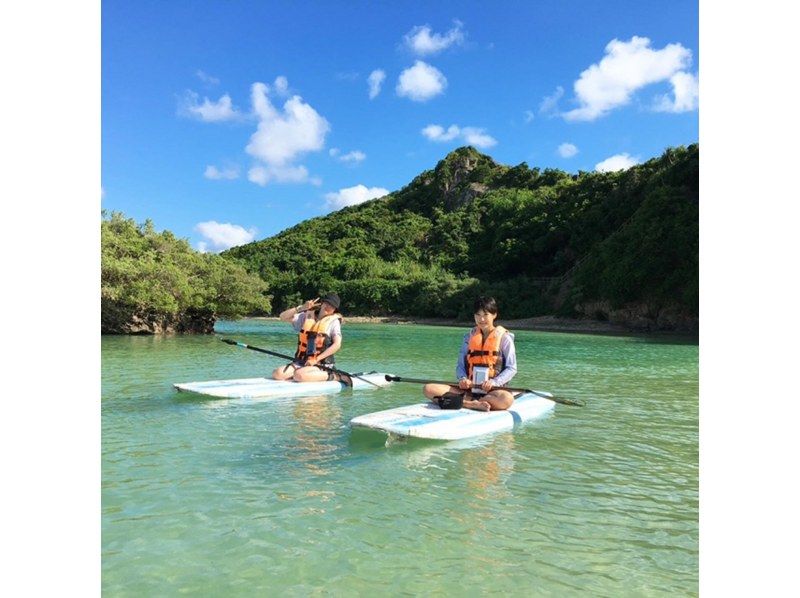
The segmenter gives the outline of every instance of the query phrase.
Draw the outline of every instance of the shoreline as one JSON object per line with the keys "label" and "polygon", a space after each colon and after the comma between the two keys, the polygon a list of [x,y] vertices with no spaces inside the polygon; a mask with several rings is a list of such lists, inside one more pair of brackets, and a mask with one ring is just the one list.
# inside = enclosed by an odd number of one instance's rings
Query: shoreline
{"label": "shoreline", "polygon": [[[625,335],[642,334],[698,337],[697,333],[685,331],[665,330],[645,330],[632,328],[624,325],[605,321],[576,319],[551,316],[539,316],[528,318],[507,320],[499,318],[498,323],[510,329],[550,332],[579,333],[592,334],[620,334]],[[463,328],[473,326],[475,322],[440,318],[415,318],[399,316],[344,316],[344,323],[351,323],[446,326]],[[254,316],[247,319],[269,321],[281,321],[277,316]]]}

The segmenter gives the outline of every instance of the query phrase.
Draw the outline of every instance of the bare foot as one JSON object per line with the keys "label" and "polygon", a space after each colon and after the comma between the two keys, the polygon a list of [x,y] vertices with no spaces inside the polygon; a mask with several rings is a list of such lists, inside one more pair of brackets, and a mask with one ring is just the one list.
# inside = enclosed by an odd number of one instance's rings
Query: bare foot
{"label": "bare foot", "polygon": [[482,400],[464,400],[463,406],[470,409],[487,412],[491,410],[491,405],[488,401]]}

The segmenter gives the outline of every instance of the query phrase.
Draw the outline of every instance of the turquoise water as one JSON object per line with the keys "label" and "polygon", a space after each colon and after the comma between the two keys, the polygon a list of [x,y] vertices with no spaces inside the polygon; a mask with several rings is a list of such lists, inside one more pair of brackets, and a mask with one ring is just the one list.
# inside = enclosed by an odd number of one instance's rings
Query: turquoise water
{"label": "turquoise water", "polygon": [[[450,442],[413,440],[386,445],[384,434],[349,429],[348,420],[361,414],[420,401],[420,386],[394,383],[389,389],[349,391],[329,396],[251,400],[216,400],[175,393],[171,383],[264,375],[280,363],[271,357],[223,344],[212,336],[104,337],[102,341],[102,588],[107,596],[163,596],[183,593],[209,596],[402,594],[466,594],[641,596],[696,595],[698,591],[698,349],[694,341],[518,331],[516,341],[520,371],[513,383],[587,400],[586,408],[557,405],[553,415],[506,432],[468,441]],[[464,329],[405,325],[346,324],[338,365],[349,371],[378,370],[411,377],[450,379]],[[219,334],[280,352],[293,351],[294,335],[285,323],[248,320],[217,323]]]}

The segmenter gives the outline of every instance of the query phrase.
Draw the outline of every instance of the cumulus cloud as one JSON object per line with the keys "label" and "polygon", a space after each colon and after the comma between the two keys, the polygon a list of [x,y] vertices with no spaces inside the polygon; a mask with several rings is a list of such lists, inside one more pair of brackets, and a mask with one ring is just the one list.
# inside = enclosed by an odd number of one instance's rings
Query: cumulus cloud
{"label": "cumulus cloud", "polygon": [[659,96],[656,100],[653,109],[657,111],[672,112],[676,113],[690,111],[697,109],[699,97],[699,89],[697,77],[695,75],[685,72],[679,72],[670,77],[670,82],[673,88],[673,97],[671,98],[667,95]]}
{"label": "cumulus cloud", "polygon": [[670,44],[659,50],[651,49],[649,38],[634,36],[627,42],[614,39],[605,48],[606,55],[598,62],[582,72],[579,78],[574,84],[575,93],[580,106],[563,114],[565,119],[571,121],[591,121],[603,116],[615,108],[628,104],[633,93],[646,85],[669,80],[677,73],[684,70],[692,63],[692,52],[678,43]]}
{"label": "cumulus cloud", "polygon": [[228,94],[223,95],[220,99],[215,102],[204,96],[202,104],[199,101],[199,95],[192,91],[187,91],[180,106],[179,111],[182,115],[201,120],[205,122],[220,122],[238,119],[242,116],[237,109],[233,106],[231,98]]}
{"label": "cumulus cloud", "polygon": [[418,59],[413,66],[406,69],[400,74],[396,88],[397,95],[408,98],[414,101],[423,102],[428,100],[444,92],[447,85],[447,80],[443,74],[436,68]]}
{"label": "cumulus cloud", "polygon": [[239,176],[239,171],[238,167],[224,167],[220,169],[213,165],[208,165],[205,170],[204,177],[213,180],[223,180],[221,179],[230,180],[237,179]]}
{"label": "cumulus cloud", "polygon": [[341,189],[337,192],[325,193],[326,204],[326,208],[330,210],[337,210],[345,207],[359,204],[369,200],[385,196],[389,194],[388,189],[377,187],[368,188],[360,184],[353,187],[345,188]]}
{"label": "cumulus cloud", "polygon": [[404,43],[412,52],[422,56],[435,54],[444,50],[451,46],[463,44],[465,36],[462,30],[462,23],[456,20],[454,23],[454,27],[444,34],[433,33],[430,25],[416,26],[408,33],[404,37]]}
{"label": "cumulus cloud", "polygon": [[534,115],[533,111],[529,110],[525,110],[527,111],[524,111],[524,120],[525,124],[528,124],[534,120]]}
{"label": "cumulus cloud", "polygon": [[[252,84],[251,93],[253,112],[259,121],[256,132],[252,135],[245,151],[260,162],[248,171],[248,180],[264,186],[269,182],[309,182],[309,173],[305,167],[293,163],[308,152],[319,151],[324,147],[325,137],[330,130],[330,124],[298,95],[294,95],[285,102],[281,110],[275,108],[268,96],[270,88],[262,82]],[[274,86],[275,91],[288,90],[288,84],[284,78],[278,77]]]}
{"label": "cumulus cloud", "polygon": [[610,157],[595,165],[595,170],[599,172],[610,172],[622,170],[626,170],[635,165],[640,163],[639,159],[631,156],[627,153],[622,153]]}
{"label": "cumulus cloud", "polygon": [[428,139],[435,142],[448,142],[457,139],[462,140],[468,144],[478,147],[485,148],[491,147],[497,144],[497,140],[486,133],[485,129],[473,127],[464,127],[462,128],[457,125],[451,125],[445,130],[442,126],[435,124],[431,124],[421,130],[422,135]]}
{"label": "cumulus cloud", "polygon": [[451,125],[446,131],[442,126],[431,124],[422,129],[422,134],[430,140],[442,142],[450,141],[458,137],[460,133],[460,128],[455,125]]}
{"label": "cumulus cloud", "polygon": [[377,69],[372,71],[368,77],[369,95],[369,99],[371,100],[378,96],[381,90],[382,84],[386,77],[386,73],[382,69]]}
{"label": "cumulus cloud", "polygon": [[217,251],[222,251],[226,249],[253,241],[256,233],[256,229],[252,228],[248,230],[238,225],[227,223],[219,223],[213,220],[199,223],[194,227],[206,240],[198,243],[198,249],[203,252],[208,251],[210,247]]}
{"label": "cumulus cloud", "polygon": [[578,152],[578,148],[574,145],[570,143],[563,143],[559,145],[557,150],[559,155],[564,158],[569,158],[575,156]]}
{"label": "cumulus cloud", "polygon": [[564,89],[559,85],[554,92],[554,93],[549,96],[545,96],[542,100],[539,107],[539,113],[549,116],[556,116],[558,113],[558,102],[564,94]]}

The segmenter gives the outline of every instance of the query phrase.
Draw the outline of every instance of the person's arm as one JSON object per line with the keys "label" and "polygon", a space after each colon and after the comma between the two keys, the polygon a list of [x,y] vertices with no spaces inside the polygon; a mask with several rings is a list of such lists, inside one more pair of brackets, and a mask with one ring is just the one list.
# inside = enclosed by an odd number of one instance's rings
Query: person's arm
{"label": "person's arm", "polygon": [[319,298],[315,299],[309,300],[299,306],[290,308],[280,313],[279,317],[281,321],[292,322],[297,315],[317,306]]}
{"label": "person's arm", "polygon": [[317,355],[310,356],[306,362],[306,366],[314,365],[325,360],[327,358],[333,355],[341,348],[342,342],[342,338],[340,334],[334,338],[330,347],[329,347],[324,351]]}
{"label": "person's arm", "polygon": [[517,363],[513,333],[504,334],[500,347],[501,353],[503,357],[503,370],[493,378],[491,380],[495,387],[507,385],[517,372]]}

